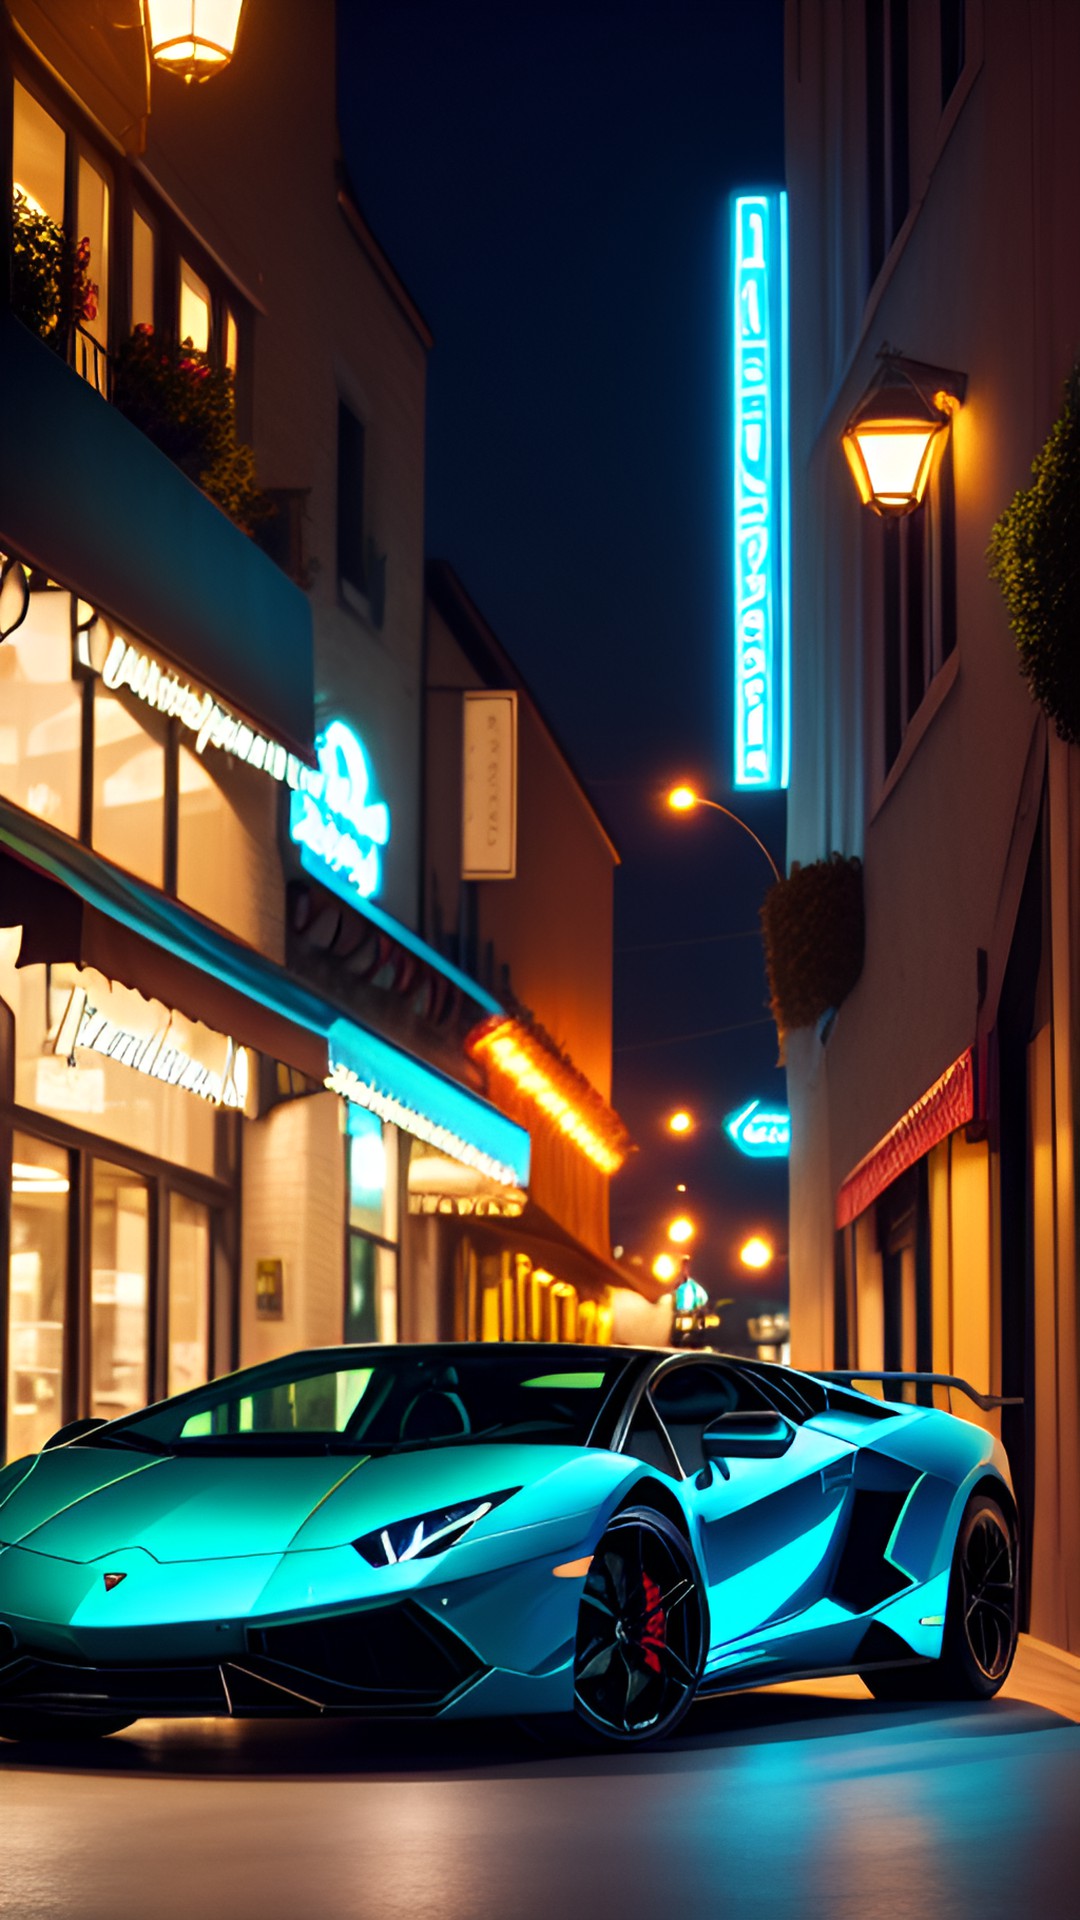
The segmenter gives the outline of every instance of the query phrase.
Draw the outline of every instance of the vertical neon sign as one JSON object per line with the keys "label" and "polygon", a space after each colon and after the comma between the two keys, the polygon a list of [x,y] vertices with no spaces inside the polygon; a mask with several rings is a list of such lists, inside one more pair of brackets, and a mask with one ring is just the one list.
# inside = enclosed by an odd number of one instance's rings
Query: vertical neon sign
{"label": "vertical neon sign", "polygon": [[733,199],[735,731],[734,782],[739,788],[787,788],[789,775],[789,677],[790,643],[789,563],[787,195],[775,190]]}

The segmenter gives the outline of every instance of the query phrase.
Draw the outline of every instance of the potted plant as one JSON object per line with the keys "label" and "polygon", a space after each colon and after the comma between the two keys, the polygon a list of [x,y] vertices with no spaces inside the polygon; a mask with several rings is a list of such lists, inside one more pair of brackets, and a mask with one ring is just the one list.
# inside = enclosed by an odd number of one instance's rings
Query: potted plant
{"label": "potted plant", "polygon": [[267,504],[256,483],[253,450],[236,439],[234,379],[230,371],[216,367],[205,353],[143,324],[121,345],[113,367],[112,402],[248,534],[265,515]]}
{"label": "potted plant", "polygon": [[764,899],[761,916],[772,1011],[780,1034],[813,1024],[840,1005],[856,983],[863,966],[865,938],[862,861],[836,853],[805,866],[793,863],[790,874],[772,886]]}
{"label": "potted plant", "polygon": [[16,188],[13,194],[11,297],[13,311],[39,338],[64,353],[72,326],[93,320],[97,315],[98,287],[89,278],[90,242],[86,236],[74,245],[60,225]]}

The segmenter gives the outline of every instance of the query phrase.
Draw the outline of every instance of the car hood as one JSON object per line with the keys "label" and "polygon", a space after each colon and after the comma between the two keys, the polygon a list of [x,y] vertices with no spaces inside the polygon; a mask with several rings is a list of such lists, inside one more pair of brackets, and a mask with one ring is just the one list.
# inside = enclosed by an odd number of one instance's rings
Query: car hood
{"label": "car hood", "polygon": [[111,1449],[72,1445],[38,1457],[28,1474],[0,1504],[0,1540],[69,1561],[85,1562],[125,1547],[139,1546],[163,1562],[239,1557],[338,1546],[392,1522],[515,1487],[519,1495],[493,1515],[493,1525],[529,1525],[564,1514],[586,1511],[610,1486],[612,1456],[561,1447],[479,1445],[356,1459],[340,1455],[252,1457],[141,1457]]}

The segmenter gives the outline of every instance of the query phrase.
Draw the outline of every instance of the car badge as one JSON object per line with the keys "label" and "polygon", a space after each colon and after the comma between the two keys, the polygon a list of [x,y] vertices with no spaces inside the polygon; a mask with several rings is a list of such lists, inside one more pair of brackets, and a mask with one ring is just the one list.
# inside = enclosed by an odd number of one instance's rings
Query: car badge
{"label": "car badge", "polygon": [[106,1572],[103,1576],[104,1583],[106,1591],[110,1591],[126,1578],[126,1573],[122,1572]]}

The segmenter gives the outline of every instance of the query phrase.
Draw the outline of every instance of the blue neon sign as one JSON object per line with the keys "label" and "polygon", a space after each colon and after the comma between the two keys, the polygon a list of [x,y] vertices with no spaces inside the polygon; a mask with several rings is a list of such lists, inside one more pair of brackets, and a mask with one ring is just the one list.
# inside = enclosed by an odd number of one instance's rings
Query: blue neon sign
{"label": "blue neon sign", "polygon": [[789,666],[790,655],[787,196],[780,190],[735,196],[733,208],[735,749],[734,782],[737,788],[786,788],[790,777]]}
{"label": "blue neon sign", "polygon": [[315,740],[319,772],[305,772],[301,786],[291,795],[290,836],[299,849],[302,866],[345,898],[372,899],[381,884],[381,857],[390,837],[390,811],[385,802],[375,799],[373,777],[366,750],[356,732],[343,720],[334,719]]}
{"label": "blue neon sign", "polygon": [[781,1106],[768,1107],[755,1098],[744,1107],[728,1115],[724,1121],[724,1128],[732,1142],[741,1153],[754,1158],[783,1158],[789,1156],[791,1136],[790,1112]]}

